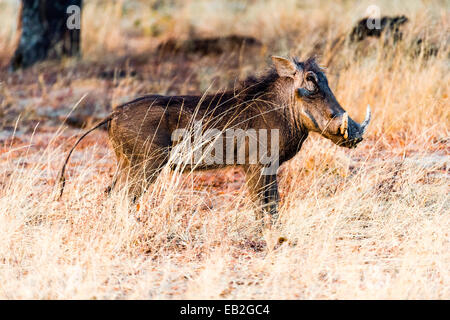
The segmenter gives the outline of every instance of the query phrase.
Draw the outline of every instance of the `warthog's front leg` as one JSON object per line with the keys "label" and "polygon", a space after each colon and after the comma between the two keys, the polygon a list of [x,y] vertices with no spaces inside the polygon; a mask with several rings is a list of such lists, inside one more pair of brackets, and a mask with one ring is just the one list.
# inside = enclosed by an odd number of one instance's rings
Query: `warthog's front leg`
{"label": "warthog's front leg", "polygon": [[265,208],[266,212],[272,216],[273,221],[275,221],[277,217],[278,213],[279,194],[278,190],[277,177],[276,175],[264,175],[261,177],[265,179],[264,188],[264,198]]}
{"label": "warthog's front leg", "polygon": [[262,174],[262,167],[257,165],[253,166],[249,166],[246,168],[246,180],[250,195],[258,208],[256,219],[262,220],[264,216],[264,213],[269,213],[272,217],[272,221],[276,220],[278,212],[278,207],[279,197],[276,174],[270,175],[266,175]]}

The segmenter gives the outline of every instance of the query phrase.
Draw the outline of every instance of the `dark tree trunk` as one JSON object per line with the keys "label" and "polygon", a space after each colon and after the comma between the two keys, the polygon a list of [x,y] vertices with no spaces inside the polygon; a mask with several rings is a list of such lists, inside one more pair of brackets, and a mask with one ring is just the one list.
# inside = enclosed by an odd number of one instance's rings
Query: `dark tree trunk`
{"label": "dark tree trunk", "polygon": [[82,0],[22,0],[18,27],[21,34],[19,44],[10,63],[10,68],[14,70],[28,67],[39,61],[47,59],[58,59],[64,56],[76,56],[80,54],[80,29],[72,26],[68,28],[67,22],[71,14],[67,12],[67,7],[74,5],[79,7],[81,13]]}

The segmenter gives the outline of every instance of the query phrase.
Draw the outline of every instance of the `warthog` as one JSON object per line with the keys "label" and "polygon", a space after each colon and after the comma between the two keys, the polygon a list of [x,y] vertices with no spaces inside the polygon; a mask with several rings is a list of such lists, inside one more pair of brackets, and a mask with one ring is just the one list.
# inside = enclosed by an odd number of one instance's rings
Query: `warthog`
{"label": "warthog", "polygon": [[[81,136],[68,155],[61,171],[61,196],[64,188],[64,170],[72,152],[79,142],[90,132],[103,125],[108,123],[109,137],[117,157],[119,168],[117,178],[128,182],[130,196],[137,199],[142,193],[156,178],[161,170],[169,161],[171,153],[178,143],[174,139],[174,133],[183,128],[190,128],[194,122],[200,125],[200,132],[214,132],[213,144],[220,147],[214,149],[215,162],[189,164],[184,167],[189,170],[218,168],[230,165],[238,165],[244,168],[248,188],[253,199],[262,210],[258,210],[258,218],[263,217],[262,212],[276,213],[279,199],[276,170],[262,172],[276,163],[280,165],[296,155],[310,132],[317,132],[341,146],[352,148],[362,141],[363,135],[370,120],[370,110],[368,106],[366,118],[362,124],[353,121],[338,102],[329,87],[325,74],[312,57],[303,62],[274,56],[272,59],[274,66],[268,73],[259,78],[251,77],[241,83],[237,89],[212,95],[196,96],[172,96],[148,95],[115,108],[111,115]],[[235,143],[238,137],[233,135],[231,140],[224,133],[230,129],[234,129],[244,134],[244,143],[240,146]],[[262,145],[276,153],[255,162]],[[264,142],[257,141],[258,148],[252,148],[251,137]],[[268,133],[277,132],[276,139],[266,139]],[[240,162],[236,160],[238,154],[244,155]],[[115,178],[109,189],[115,186]]]}
{"label": "warthog", "polygon": [[392,17],[386,16],[376,19],[370,18],[366,18],[359,20],[352,30],[350,34],[350,40],[353,42],[358,42],[363,40],[369,37],[375,37],[379,38],[384,33],[386,40],[392,38],[394,43],[400,40],[402,40],[403,34],[400,29],[402,25],[408,22],[408,18],[403,15],[401,16],[396,16]]}

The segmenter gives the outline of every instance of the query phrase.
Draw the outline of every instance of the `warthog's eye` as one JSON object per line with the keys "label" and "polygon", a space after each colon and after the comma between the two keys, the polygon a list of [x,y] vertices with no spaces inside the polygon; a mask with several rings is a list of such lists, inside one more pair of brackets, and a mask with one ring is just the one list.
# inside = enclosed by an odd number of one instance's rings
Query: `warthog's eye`
{"label": "warthog's eye", "polygon": [[313,82],[315,82],[315,78],[311,75],[308,75],[306,79],[307,81],[315,83]]}
{"label": "warthog's eye", "polygon": [[308,72],[305,77],[305,88],[312,93],[314,93],[318,91],[318,80],[316,74],[315,74],[312,72]]}
{"label": "warthog's eye", "polygon": [[309,98],[311,99],[315,97],[319,91],[318,80],[317,75],[314,73],[310,71],[305,74],[304,78],[303,87],[298,89],[297,88],[297,93],[300,97],[305,98]]}
{"label": "warthog's eye", "polygon": [[306,83],[305,88],[312,93],[316,92],[318,90],[317,87],[317,83],[315,81],[314,77],[310,76],[309,76],[305,79],[307,80]]}

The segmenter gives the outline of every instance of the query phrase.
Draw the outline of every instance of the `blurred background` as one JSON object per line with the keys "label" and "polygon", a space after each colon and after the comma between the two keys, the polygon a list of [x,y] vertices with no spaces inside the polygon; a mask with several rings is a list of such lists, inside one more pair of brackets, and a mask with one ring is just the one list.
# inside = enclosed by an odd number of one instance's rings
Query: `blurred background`
{"label": "blurred background", "polygon": [[[449,60],[450,3],[443,0],[381,0],[377,1],[275,0],[148,0],[86,0],[82,1],[80,30],[64,28],[69,16],[61,4],[81,2],[77,0],[51,1],[23,0],[23,11],[19,0],[0,0],[0,298],[76,298],[305,299],[446,299],[450,298],[449,253],[450,203],[448,193],[450,150],[450,65]],[[77,148],[68,169],[68,181],[63,201],[54,201],[56,178],[66,153],[82,130],[107,115],[116,105],[146,94],[176,95],[213,93],[233,87],[248,76],[264,74],[270,66],[270,55],[295,56],[302,60],[314,55],[326,73],[332,91],[352,118],[361,123],[369,103],[374,115],[363,142],[354,150],[343,149],[318,135],[310,134],[298,155],[278,170],[281,199],[279,227],[261,235],[256,232],[259,225],[245,195],[243,172],[236,168],[183,175],[162,174],[137,206],[126,201],[124,189],[107,197],[102,193],[116,171],[116,161],[104,130],[93,131]],[[373,14],[378,14],[380,27],[370,28]]]}

